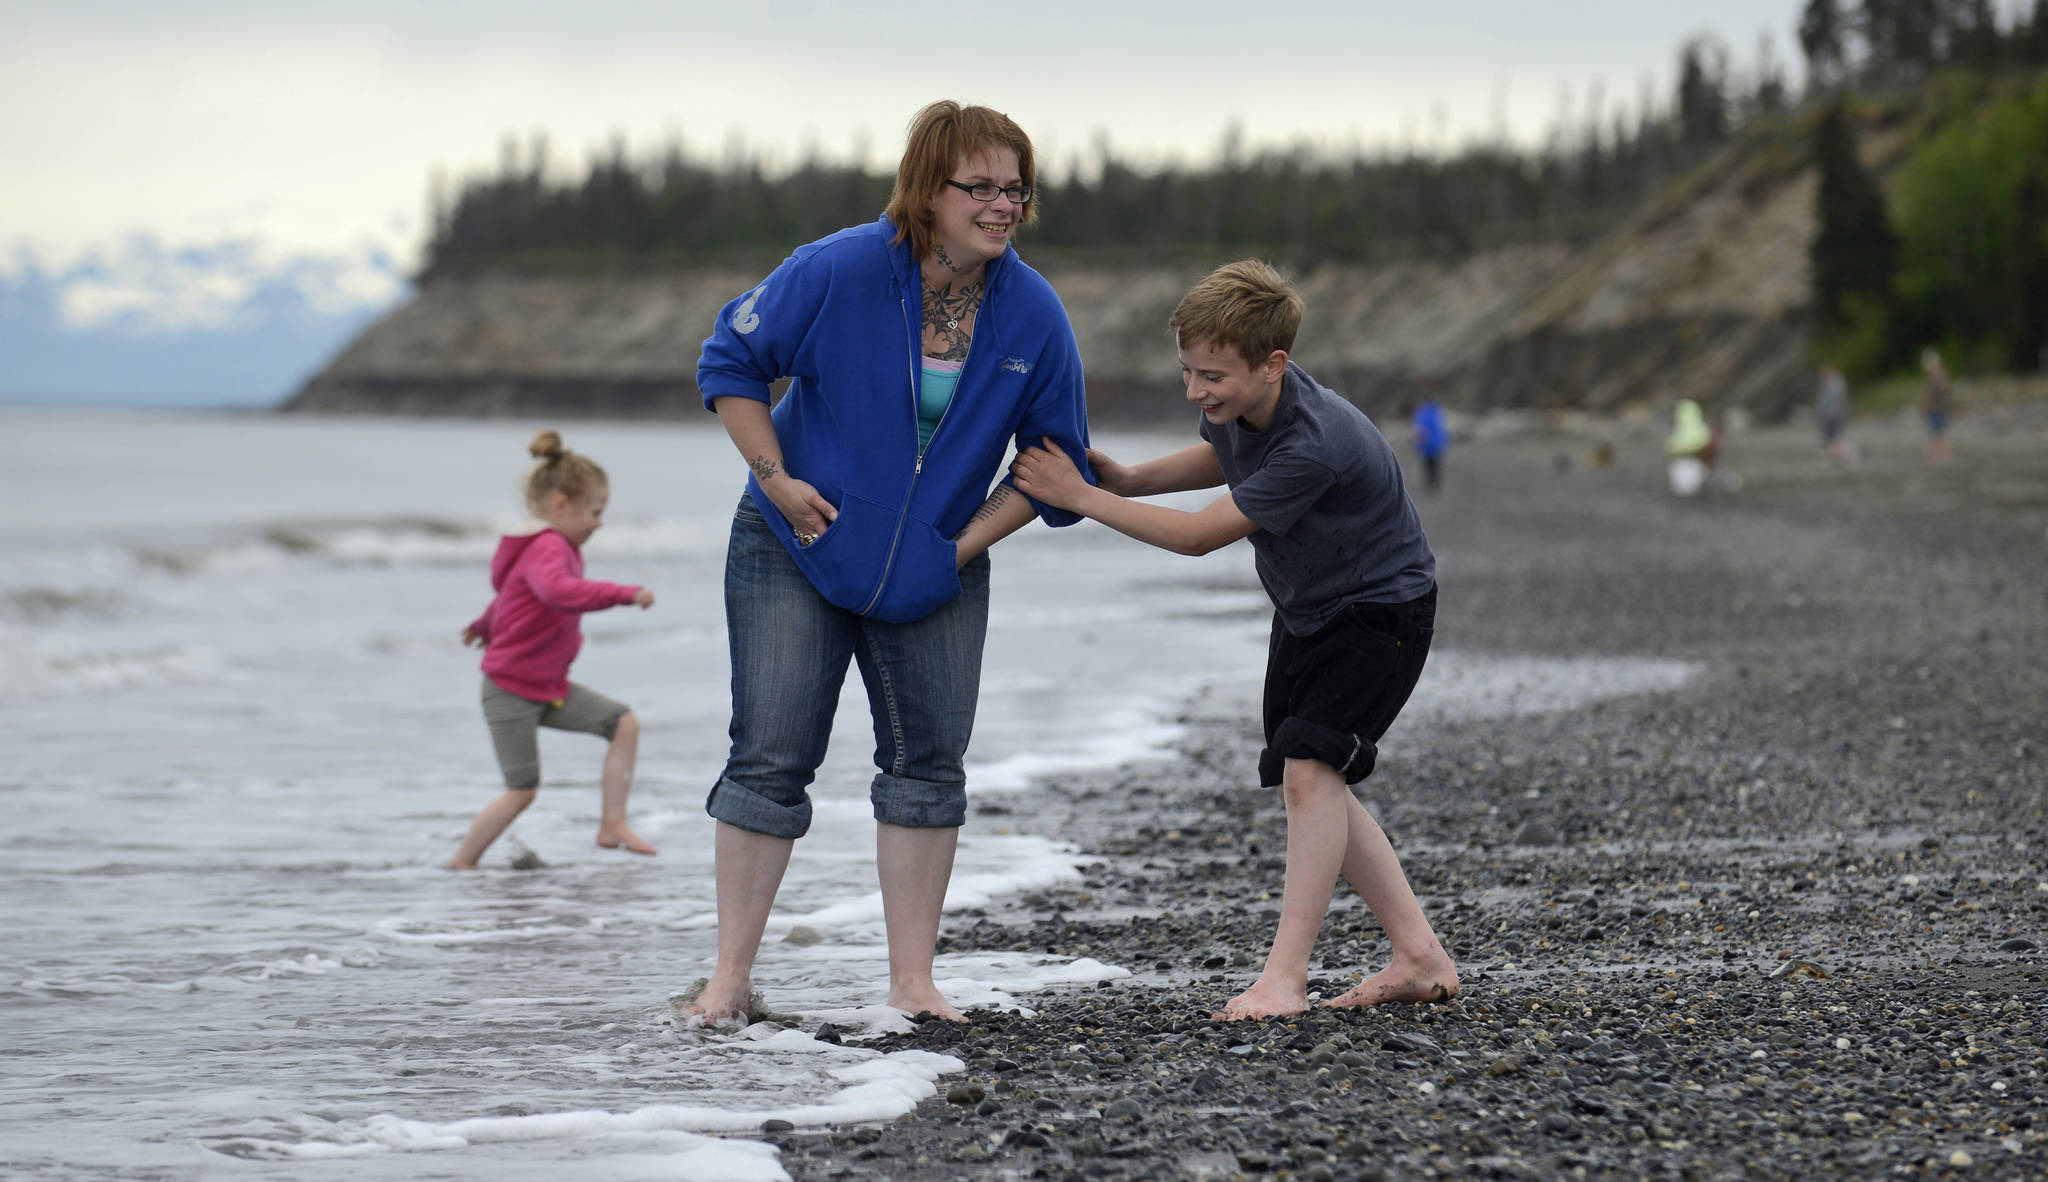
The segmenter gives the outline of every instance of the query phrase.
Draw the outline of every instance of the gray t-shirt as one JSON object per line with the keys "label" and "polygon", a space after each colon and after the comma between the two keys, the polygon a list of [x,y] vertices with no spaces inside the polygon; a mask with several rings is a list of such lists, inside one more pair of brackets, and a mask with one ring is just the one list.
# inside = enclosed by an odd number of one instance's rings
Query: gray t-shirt
{"label": "gray t-shirt", "polygon": [[1393,449],[1364,412],[1289,362],[1273,419],[1264,431],[1251,430],[1241,419],[1217,426],[1202,420],[1200,435],[1214,447],[1236,507],[1260,529],[1251,535],[1258,574],[1284,625],[1295,635],[1310,635],[1351,602],[1401,603],[1423,595],[1434,585],[1435,559],[1405,488]]}

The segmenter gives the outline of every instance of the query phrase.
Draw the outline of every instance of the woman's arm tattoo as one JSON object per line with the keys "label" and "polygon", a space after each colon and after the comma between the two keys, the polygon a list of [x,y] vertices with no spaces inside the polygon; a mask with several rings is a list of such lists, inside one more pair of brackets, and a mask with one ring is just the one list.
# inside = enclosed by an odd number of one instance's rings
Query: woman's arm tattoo
{"label": "woman's arm tattoo", "polygon": [[977,523],[993,516],[1014,494],[1013,488],[1007,485],[998,485],[992,491],[982,505],[973,514],[961,532],[963,533]]}
{"label": "woman's arm tattoo", "polygon": [[781,470],[778,464],[764,455],[749,459],[748,464],[758,481],[765,482],[779,474]]}

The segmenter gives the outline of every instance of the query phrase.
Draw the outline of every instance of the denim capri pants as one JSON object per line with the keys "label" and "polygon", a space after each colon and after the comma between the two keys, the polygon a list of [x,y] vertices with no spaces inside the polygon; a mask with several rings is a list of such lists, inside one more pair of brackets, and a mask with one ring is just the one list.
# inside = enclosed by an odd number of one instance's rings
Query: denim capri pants
{"label": "denim capri pants", "polygon": [[966,817],[964,758],[974,723],[987,622],[990,562],[983,553],[960,571],[963,594],[915,622],[897,624],[861,616],[826,601],[800,571],[749,497],[743,496],[732,523],[724,585],[732,675],[732,713],[729,760],[707,799],[706,810],[713,818],[750,831],[793,840],[807,833],[813,814],[807,789],[823,759],[849,661],[858,665],[868,697],[875,740],[871,803],[876,821],[909,828],[961,827]]}

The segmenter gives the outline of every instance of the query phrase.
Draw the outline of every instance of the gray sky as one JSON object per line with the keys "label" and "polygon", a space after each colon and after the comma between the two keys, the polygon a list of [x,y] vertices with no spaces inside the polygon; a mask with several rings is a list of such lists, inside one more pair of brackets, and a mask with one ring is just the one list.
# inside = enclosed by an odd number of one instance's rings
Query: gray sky
{"label": "gray sky", "polygon": [[[120,256],[123,241],[144,233],[166,247],[244,239],[271,262],[307,255],[352,260],[377,247],[409,264],[419,243],[429,173],[440,165],[454,178],[491,166],[503,136],[545,133],[563,167],[578,166],[616,132],[645,151],[678,134],[691,152],[714,157],[735,137],[786,159],[812,145],[829,158],[893,162],[908,115],[937,96],[991,104],[1017,117],[1054,173],[1104,135],[1129,156],[1203,158],[1235,120],[1252,146],[1310,139],[1330,146],[1461,143],[1506,129],[1527,141],[1555,123],[1563,94],[1580,114],[1597,83],[1609,122],[1618,104],[1635,111],[1645,78],[1666,103],[1678,44],[1696,31],[1718,34],[1746,69],[1765,30],[1796,79],[1795,0],[1583,0],[1567,7],[1514,0],[1317,0],[1282,6],[1204,0],[1157,3],[1057,0],[1013,6],[746,0],[536,2],[532,0],[385,0],[316,4],[279,0],[0,0],[0,170],[0,279],[31,257],[46,267]],[[338,265],[326,298],[372,300],[390,272]]]}

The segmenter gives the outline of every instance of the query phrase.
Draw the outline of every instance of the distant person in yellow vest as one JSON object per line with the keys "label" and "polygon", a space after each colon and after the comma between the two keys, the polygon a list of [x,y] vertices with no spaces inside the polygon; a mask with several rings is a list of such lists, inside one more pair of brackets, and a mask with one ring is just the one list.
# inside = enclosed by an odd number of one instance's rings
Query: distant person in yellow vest
{"label": "distant person in yellow vest", "polygon": [[1699,404],[1690,398],[1679,400],[1674,409],[1673,428],[1667,440],[1668,471],[1671,490],[1674,495],[1685,497],[1696,495],[1704,486],[1718,452],[1718,440],[1715,432],[1708,424]]}

